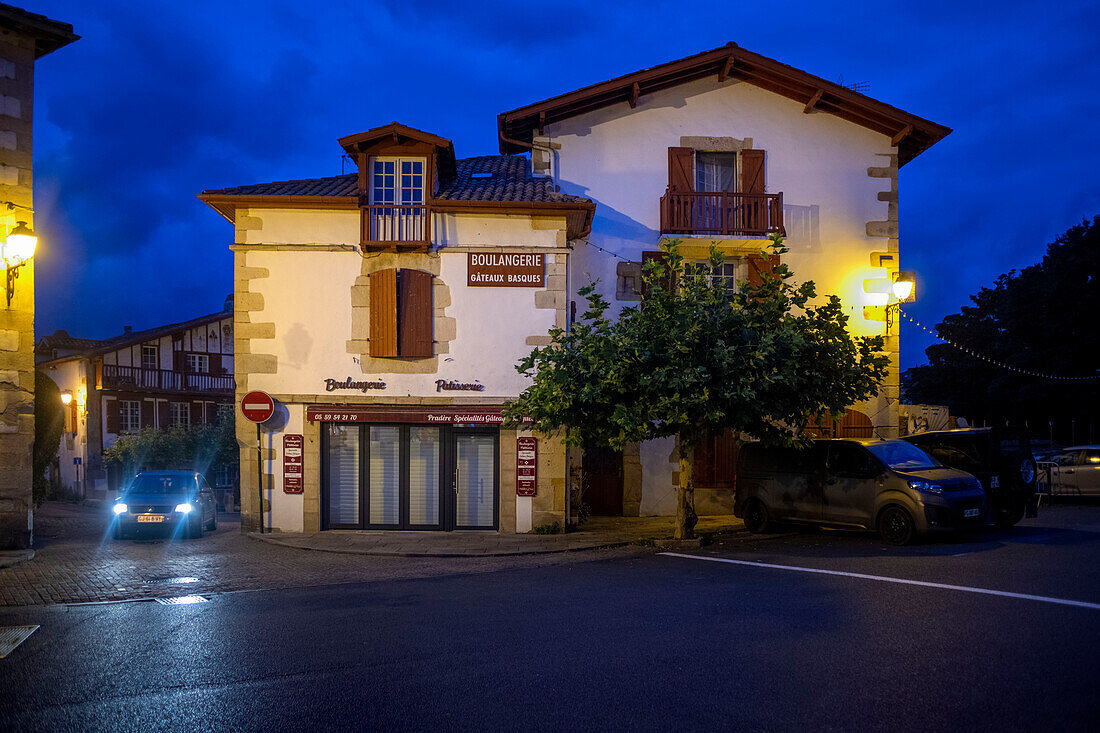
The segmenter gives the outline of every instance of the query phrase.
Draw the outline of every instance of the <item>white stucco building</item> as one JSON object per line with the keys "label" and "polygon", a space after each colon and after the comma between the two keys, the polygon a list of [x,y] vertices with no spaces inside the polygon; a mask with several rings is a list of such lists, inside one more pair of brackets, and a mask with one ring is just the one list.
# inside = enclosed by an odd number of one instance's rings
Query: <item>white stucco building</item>
{"label": "white stucco building", "polygon": [[[497,115],[501,155],[457,159],[449,139],[394,123],[339,140],[358,167],[357,174],[205,191],[200,197],[235,225],[235,338],[237,398],[252,390],[267,391],[281,410],[262,432],[264,526],[298,532],[347,527],[526,530],[566,518],[568,489],[583,464],[587,502],[595,513],[639,515],[672,513],[675,493],[672,441],[654,441],[620,453],[567,451],[557,443],[498,428],[500,406],[526,387],[514,365],[555,326],[569,328],[577,288],[595,279],[616,308],[638,305],[641,263],[666,238],[684,239],[683,254],[703,259],[714,241],[728,258],[722,272],[734,282],[759,277],[767,234],[786,233],[789,263],[799,280],[814,279],[820,293],[840,295],[856,335],[885,334],[894,367],[879,396],[855,408],[842,427],[892,438],[897,432],[897,334],[886,330],[884,308],[891,279],[899,268],[898,169],[950,131],[946,128],[732,44]],[[714,436],[697,458],[697,503],[701,513],[732,510],[733,465],[728,436]],[[245,528],[257,522],[255,427],[239,416]]]}

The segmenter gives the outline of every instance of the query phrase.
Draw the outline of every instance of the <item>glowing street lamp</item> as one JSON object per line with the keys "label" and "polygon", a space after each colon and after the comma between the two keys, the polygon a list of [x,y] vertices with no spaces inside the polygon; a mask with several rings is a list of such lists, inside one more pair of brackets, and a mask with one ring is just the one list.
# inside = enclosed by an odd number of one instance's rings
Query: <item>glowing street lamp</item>
{"label": "glowing street lamp", "polygon": [[894,295],[899,303],[908,301],[912,298],[915,288],[915,273],[911,271],[902,271],[897,274],[892,285],[892,290]]}
{"label": "glowing street lamp", "polygon": [[914,299],[915,285],[915,273],[911,271],[899,271],[891,284],[891,291],[895,301],[888,304],[886,309],[887,323],[887,332],[888,334],[895,318],[900,311],[901,304]]}
{"label": "glowing street lamp", "polygon": [[0,258],[6,267],[6,292],[7,306],[10,308],[14,293],[15,281],[18,276],[18,270],[34,255],[37,244],[37,238],[26,222],[20,221],[7,235],[4,241],[0,245]]}
{"label": "glowing street lamp", "polygon": [[60,393],[60,398],[63,405],[68,406],[72,403],[73,399],[73,394],[70,390],[66,390]]}

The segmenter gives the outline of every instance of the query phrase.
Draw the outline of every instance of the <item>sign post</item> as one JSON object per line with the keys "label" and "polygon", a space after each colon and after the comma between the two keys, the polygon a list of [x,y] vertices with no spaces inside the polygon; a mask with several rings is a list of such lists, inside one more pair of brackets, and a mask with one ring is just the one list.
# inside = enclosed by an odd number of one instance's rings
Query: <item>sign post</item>
{"label": "sign post", "polygon": [[259,533],[264,533],[263,510],[263,495],[262,484],[263,468],[261,430],[261,424],[271,418],[274,413],[274,400],[264,391],[252,391],[245,395],[241,402],[242,413],[246,418],[256,424],[257,433],[258,501]]}

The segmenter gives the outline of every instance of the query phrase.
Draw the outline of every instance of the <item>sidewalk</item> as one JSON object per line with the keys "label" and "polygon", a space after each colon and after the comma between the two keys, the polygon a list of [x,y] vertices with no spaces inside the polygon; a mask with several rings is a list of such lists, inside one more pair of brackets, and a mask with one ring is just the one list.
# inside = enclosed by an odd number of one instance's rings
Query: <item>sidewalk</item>
{"label": "sidewalk", "polygon": [[[364,531],[345,530],[310,533],[248,533],[250,538],[267,543],[296,549],[343,554],[406,557],[485,557],[544,554],[618,547],[632,544],[645,545],[673,545],[674,517],[593,517],[580,530],[564,534],[546,535],[501,533],[489,531],[472,531],[436,532],[370,530]],[[732,516],[700,516],[695,535],[705,541],[715,535],[744,531],[743,522]],[[692,540],[678,546],[697,546],[700,540]]]}

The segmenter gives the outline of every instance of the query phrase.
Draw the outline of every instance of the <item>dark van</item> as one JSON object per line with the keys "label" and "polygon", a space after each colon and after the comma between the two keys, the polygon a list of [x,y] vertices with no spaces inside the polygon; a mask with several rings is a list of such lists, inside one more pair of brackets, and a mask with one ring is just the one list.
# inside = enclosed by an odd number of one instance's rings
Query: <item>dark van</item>
{"label": "dark van", "polygon": [[929,432],[906,436],[905,440],[919,447],[944,464],[967,472],[978,478],[987,492],[992,518],[996,526],[1003,529],[1013,526],[1025,516],[1036,517],[1038,499],[1036,492],[1037,471],[1027,434],[1021,430],[1010,428],[972,428]]}
{"label": "dark van", "polygon": [[764,532],[771,522],[792,522],[876,530],[884,540],[893,544],[907,544],[917,536],[935,530],[979,527],[988,524],[985,493],[977,479],[969,473],[945,466],[914,445],[898,440],[835,439],[813,441],[808,447],[767,447],[755,442],[743,445],[738,457],[738,480],[734,511],[752,532]]}

